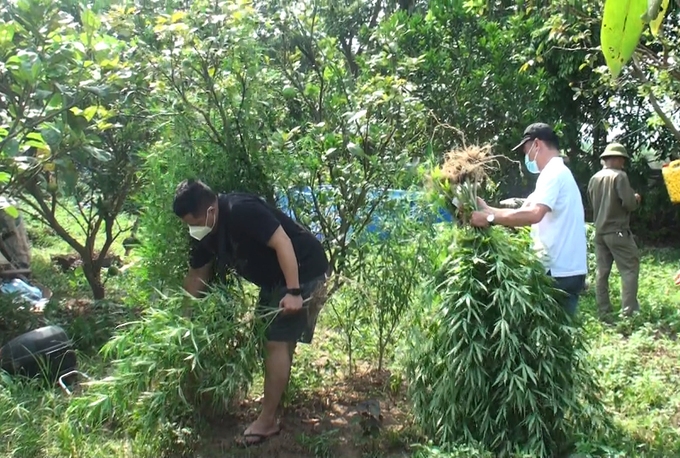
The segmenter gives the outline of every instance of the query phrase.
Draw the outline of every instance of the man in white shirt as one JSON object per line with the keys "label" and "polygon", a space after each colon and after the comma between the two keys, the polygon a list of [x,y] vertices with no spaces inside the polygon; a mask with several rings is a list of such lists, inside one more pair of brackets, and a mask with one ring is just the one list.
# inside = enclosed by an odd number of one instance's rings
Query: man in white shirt
{"label": "man in white shirt", "polygon": [[550,126],[542,123],[531,124],[525,131],[522,140],[513,150],[522,149],[525,155],[525,164],[529,172],[539,175],[534,190],[519,209],[501,209],[488,206],[483,200],[479,199],[479,210],[472,213],[471,224],[477,227],[485,227],[491,224],[498,224],[510,227],[531,226],[531,232],[535,247],[542,256],[548,275],[554,278],[558,287],[567,293],[567,297],[562,304],[568,313],[575,315],[579,296],[584,287],[587,270],[587,248],[584,209],[580,192],[571,171],[567,168],[560,154],[558,137]]}

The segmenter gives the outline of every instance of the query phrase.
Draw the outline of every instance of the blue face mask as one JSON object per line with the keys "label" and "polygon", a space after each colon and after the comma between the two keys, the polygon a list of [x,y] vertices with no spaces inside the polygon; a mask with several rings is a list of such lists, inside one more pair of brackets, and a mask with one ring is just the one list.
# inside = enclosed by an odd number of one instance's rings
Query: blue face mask
{"label": "blue face mask", "polygon": [[525,156],[525,165],[528,171],[533,174],[539,174],[540,172],[539,168],[536,161],[534,156],[534,160],[529,159],[531,154],[534,149],[535,143]]}

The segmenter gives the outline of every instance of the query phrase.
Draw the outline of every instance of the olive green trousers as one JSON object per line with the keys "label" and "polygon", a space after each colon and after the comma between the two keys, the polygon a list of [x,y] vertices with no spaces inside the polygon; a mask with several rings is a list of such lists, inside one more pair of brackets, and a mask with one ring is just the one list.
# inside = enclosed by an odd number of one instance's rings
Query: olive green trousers
{"label": "olive green trousers", "polygon": [[629,315],[639,310],[639,303],[637,298],[640,263],[640,257],[638,248],[630,231],[623,231],[614,233],[602,234],[595,234],[595,250],[597,267],[596,282],[596,296],[599,312],[604,315],[612,313],[612,306],[609,294],[609,278],[614,261],[621,277],[621,308],[623,313]]}

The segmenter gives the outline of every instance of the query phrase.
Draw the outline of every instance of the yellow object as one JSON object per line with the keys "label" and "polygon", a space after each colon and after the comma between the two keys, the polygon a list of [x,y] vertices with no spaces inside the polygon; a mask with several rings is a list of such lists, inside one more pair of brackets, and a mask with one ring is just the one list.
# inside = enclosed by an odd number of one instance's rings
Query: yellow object
{"label": "yellow object", "polygon": [[665,183],[670,199],[674,203],[680,203],[680,160],[675,160],[663,166],[662,173]]}

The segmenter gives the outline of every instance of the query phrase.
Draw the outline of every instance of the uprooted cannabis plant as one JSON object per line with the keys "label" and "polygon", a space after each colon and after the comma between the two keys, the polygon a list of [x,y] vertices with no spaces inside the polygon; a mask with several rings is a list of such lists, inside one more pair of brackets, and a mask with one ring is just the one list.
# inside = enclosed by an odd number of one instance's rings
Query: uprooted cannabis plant
{"label": "uprooted cannabis plant", "polygon": [[233,413],[232,408],[247,392],[255,371],[261,364],[259,345],[262,334],[262,320],[252,315],[252,300],[235,286],[215,287],[209,297],[197,300],[181,296],[167,297],[144,312],[140,320],[122,326],[102,350],[102,356],[111,363],[108,377],[85,384],[82,395],[74,398],[67,414],[79,421],[80,429],[69,434],[108,430],[119,431],[132,441],[134,456],[158,458],[171,451],[174,456],[192,453],[203,420],[211,416]]}
{"label": "uprooted cannabis plant", "polygon": [[[477,193],[495,159],[489,155],[489,148],[467,147],[449,153],[443,166],[433,172],[431,181],[438,195],[455,213],[461,224],[449,232],[447,254],[433,277],[419,322],[415,324],[406,364],[409,381],[409,392],[417,420],[424,433],[440,446],[481,445],[495,456],[506,457],[518,455],[541,457],[555,456],[570,446],[583,433],[594,433],[605,423],[593,373],[587,365],[585,343],[577,325],[557,303],[559,293],[534,252],[527,231],[515,231],[500,227],[477,229],[466,224],[472,211],[477,208]],[[455,198],[457,209],[451,206]]]}

